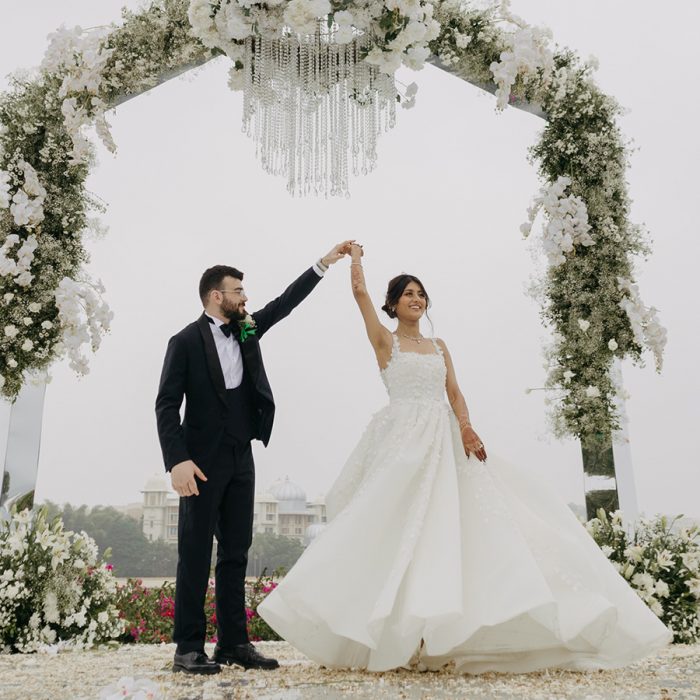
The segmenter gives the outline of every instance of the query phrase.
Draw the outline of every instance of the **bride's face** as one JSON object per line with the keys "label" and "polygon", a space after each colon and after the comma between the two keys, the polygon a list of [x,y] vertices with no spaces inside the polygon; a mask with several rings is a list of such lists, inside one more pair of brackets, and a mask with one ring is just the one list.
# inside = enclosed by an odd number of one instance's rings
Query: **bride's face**
{"label": "bride's face", "polygon": [[426,311],[427,303],[425,294],[419,285],[414,282],[410,282],[404,290],[396,306],[396,313],[398,318],[405,321],[412,322],[419,320]]}

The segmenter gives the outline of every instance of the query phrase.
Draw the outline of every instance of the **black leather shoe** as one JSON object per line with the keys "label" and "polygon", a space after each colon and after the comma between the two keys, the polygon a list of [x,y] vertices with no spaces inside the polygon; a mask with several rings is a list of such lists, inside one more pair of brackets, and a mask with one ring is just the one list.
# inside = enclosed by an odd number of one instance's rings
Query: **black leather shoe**
{"label": "black leather shoe", "polygon": [[219,673],[221,669],[220,665],[215,661],[208,658],[205,652],[194,651],[182,654],[175,653],[172,670],[175,672],[186,672],[186,673],[207,675]]}
{"label": "black leather shoe", "polygon": [[216,646],[213,657],[215,662],[222,665],[237,665],[241,666],[245,669],[256,669],[271,670],[279,668],[278,660],[262,656],[251,643],[237,645],[225,650]]}

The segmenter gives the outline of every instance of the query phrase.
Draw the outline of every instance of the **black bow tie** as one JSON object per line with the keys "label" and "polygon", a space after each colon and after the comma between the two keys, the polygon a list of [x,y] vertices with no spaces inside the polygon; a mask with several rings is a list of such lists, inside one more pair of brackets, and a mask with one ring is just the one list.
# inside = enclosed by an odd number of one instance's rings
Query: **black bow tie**
{"label": "black bow tie", "polygon": [[[235,328],[235,321],[232,321],[228,323],[223,323],[218,327],[224,334],[227,338],[230,337]],[[207,316],[209,323],[214,324],[215,322],[211,317]]]}

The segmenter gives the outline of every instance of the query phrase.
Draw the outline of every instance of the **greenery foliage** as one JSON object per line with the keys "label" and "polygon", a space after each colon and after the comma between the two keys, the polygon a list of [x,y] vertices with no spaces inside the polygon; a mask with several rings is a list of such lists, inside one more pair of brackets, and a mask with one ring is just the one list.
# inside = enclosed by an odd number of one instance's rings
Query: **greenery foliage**
{"label": "greenery foliage", "polygon": [[102,556],[108,549],[111,553],[109,560],[117,577],[169,577],[175,575],[177,562],[177,550],[175,545],[160,541],[149,541],[143,533],[141,522],[120,512],[110,506],[97,506],[91,509],[84,505],[77,507],[67,504],[61,507],[49,502],[47,506],[50,517],[61,515],[65,528],[77,531],[85,531],[96,543]]}

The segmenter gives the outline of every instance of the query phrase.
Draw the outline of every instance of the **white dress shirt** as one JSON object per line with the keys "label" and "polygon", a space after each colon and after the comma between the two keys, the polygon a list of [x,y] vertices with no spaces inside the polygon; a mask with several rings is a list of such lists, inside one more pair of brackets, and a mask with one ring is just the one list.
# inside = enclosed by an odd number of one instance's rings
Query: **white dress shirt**
{"label": "white dress shirt", "polygon": [[[224,378],[226,389],[233,389],[238,387],[242,383],[244,370],[240,347],[233,334],[228,337],[219,329],[224,322],[219,319],[212,316],[205,312],[208,317],[213,323],[210,324]],[[322,278],[325,271],[315,262],[312,269]]]}
{"label": "white dress shirt", "polygon": [[212,333],[224,378],[226,389],[233,389],[238,387],[242,383],[244,370],[240,347],[233,334],[228,337],[220,330],[224,322],[217,318],[212,316],[205,312],[205,314],[214,322],[210,324]]}

